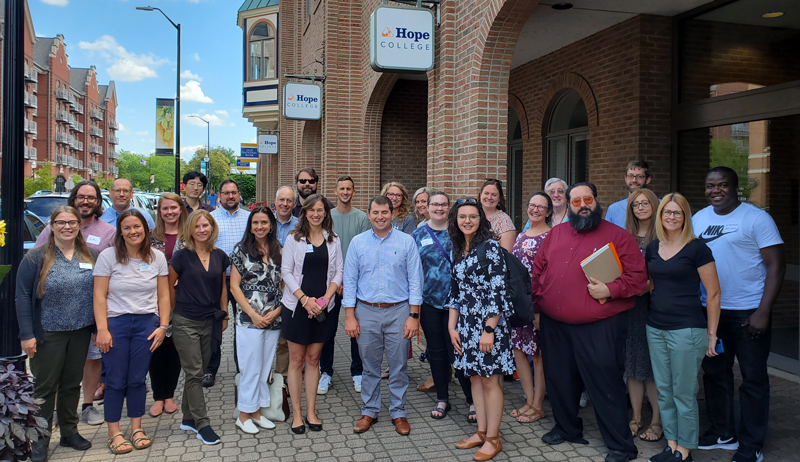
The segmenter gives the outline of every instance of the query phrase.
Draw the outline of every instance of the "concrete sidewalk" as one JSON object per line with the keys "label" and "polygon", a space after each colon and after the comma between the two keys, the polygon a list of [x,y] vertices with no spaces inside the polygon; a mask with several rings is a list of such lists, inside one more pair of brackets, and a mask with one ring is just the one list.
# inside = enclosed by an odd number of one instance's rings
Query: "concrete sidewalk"
{"label": "concrete sidewalk", "polygon": [[[290,432],[290,422],[279,423],[274,431],[263,430],[252,437],[235,428],[233,413],[235,368],[232,357],[232,329],[225,331],[222,363],[215,387],[207,390],[206,397],[212,426],[221,437],[221,445],[205,446],[192,433],[180,430],[181,411],[156,418],[145,415],[142,426],[155,442],[149,449],[114,457],[106,447],[107,429],[105,425],[93,427],[81,424],[78,431],[94,444],[90,451],[82,452],[58,446],[59,432],[55,428],[50,448],[50,460],[76,462],[115,460],[160,462],[185,461],[295,461],[299,462],[356,461],[472,461],[473,450],[456,450],[452,444],[473,433],[477,427],[467,422],[468,410],[457,382],[452,380],[450,387],[452,410],[444,420],[430,419],[430,411],[436,404],[435,394],[418,392],[415,387],[429,376],[429,365],[416,359],[425,345],[414,342],[415,359],[409,360],[408,420],[411,426],[411,436],[400,436],[395,431],[388,413],[388,391],[384,381],[382,385],[384,407],[376,424],[365,434],[353,434],[353,426],[360,416],[361,398],[354,390],[349,373],[349,338],[344,334],[343,315],[338,333],[333,382],[329,394],[318,397],[317,413],[324,425],[324,431],[295,435]],[[510,410],[525,403],[519,382],[505,384],[505,411],[501,433],[503,451],[493,460],[508,461],[603,461],[607,451],[600,436],[591,404],[581,412],[589,445],[564,444],[548,447],[540,438],[553,427],[549,402],[544,401],[548,418],[532,424],[521,424],[509,415]],[[800,461],[800,383],[773,376],[769,440],[764,452],[766,461]],[[695,461],[730,461],[734,452],[718,450],[692,452]],[[665,442],[650,443],[637,440],[640,460],[645,461],[664,447]],[[129,422],[123,418],[122,429],[129,438]],[[175,400],[180,403],[182,391],[182,378]],[[148,395],[147,409],[152,403],[152,395]],[[645,425],[650,420],[648,415],[644,417]]]}

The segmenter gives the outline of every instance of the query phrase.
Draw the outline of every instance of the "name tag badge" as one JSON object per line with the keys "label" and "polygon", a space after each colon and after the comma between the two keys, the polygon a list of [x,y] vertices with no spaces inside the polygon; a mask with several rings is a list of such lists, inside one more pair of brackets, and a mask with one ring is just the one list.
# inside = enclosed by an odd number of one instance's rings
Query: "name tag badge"
{"label": "name tag badge", "polygon": [[84,262],[80,262],[79,265],[80,269],[93,269],[93,265],[90,263]]}
{"label": "name tag badge", "polygon": [[420,245],[424,247],[425,246],[431,245],[433,244],[433,240],[430,238],[425,238],[420,241]]}
{"label": "name tag badge", "polygon": [[150,264],[146,263],[140,263],[140,272],[148,272],[152,271],[152,268]]}
{"label": "name tag badge", "polygon": [[314,252],[314,248],[312,244],[307,244],[306,254],[307,253],[312,253]]}
{"label": "name tag badge", "polygon": [[101,238],[97,236],[93,235],[89,235],[86,239],[87,244],[98,245],[100,245],[101,242]]}

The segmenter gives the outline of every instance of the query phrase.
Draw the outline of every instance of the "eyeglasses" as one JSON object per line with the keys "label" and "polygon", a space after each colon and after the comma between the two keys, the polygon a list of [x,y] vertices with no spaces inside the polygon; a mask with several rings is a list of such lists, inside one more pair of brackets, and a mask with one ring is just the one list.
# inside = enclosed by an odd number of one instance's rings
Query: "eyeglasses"
{"label": "eyeglasses", "polygon": [[227,192],[221,192],[220,195],[223,196],[233,196],[239,193],[238,191],[229,191]]}
{"label": "eyeglasses", "polygon": [[581,201],[587,205],[591,205],[594,201],[594,197],[592,196],[586,196],[586,197],[571,199],[571,203],[573,207],[578,207],[581,205]]}
{"label": "eyeglasses", "polygon": [[93,202],[97,200],[97,197],[93,196],[80,196],[80,195],[75,197],[76,202],[82,202],[84,201],[89,202]]}
{"label": "eyeglasses", "polygon": [[53,221],[53,224],[58,228],[63,228],[67,226],[71,228],[75,227],[79,224],[79,220],[68,220],[70,221],[56,220],[58,221]]}
{"label": "eyeglasses", "polygon": [[637,179],[635,180],[644,181],[647,177],[647,175],[641,174],[638,175],[626,174],[626,178],[630,180]]}
{"label": "eyeglasses", "polygon": [[111,192],[114,193],[118,193],[129,194],[133,191],[130,189],[112,189]]}
{"label": "eyeglasses", "polygon": [[559,188],[557,189],[550,189],[546,191],[547,194],[552,196],[553,194],[557,193],[562,195],[565,194],[566,190],[563,188]]}
{"label": "eyeglasses", "polygon": [[548,206],[542,205],[533,204],[529,204],[527,209],[531,209],[536,210],[540,212],[543,212],[548,210]]}
{"label": "eyeglasses", "polygon": [[474,198],[461,198],[456,201],[456,204],[460,206],[463,205],[477,205],[477,200]]}
{"label": "eyeglasses", "polygon": [[631,208],[635,210],[641,208],[645,208],[650,206],[650,202],[648,201],[645,201],[641,202],[635,202],[631,204]]}
{"label": "eyeglasses", "polygon": [[312,184],[316,184],[317,182],[317,180],[312,178],[313,179],[298,179],[297,182],[301,184],[307,184],[305,183]]}
{"label": "eyeglasses", "polygon": [[446,207],[450,204],[446,203],[429,203],[428,206],[428,208],[435,208],[442,207]]}
{"label": "eyeglasses", "polygon": [[403,196],[402,194],[392,193],[388,193],[387,192],[386,197],[398,199],[398,198],[402,198]]}
{"label": "eyeglasses", "polygon": [[192,188],[197,187],[202,188],[203,186],[202,182],[190,182],[185,185]]}
{"label": "eyeglasses", "polygon": [[471,221],[475,221],[479,220],[480,216],[478,215],[458,215],[457,218],[459,220],[464,221],[468,218]]}
{"label": "eyeglasses", "polygon": [[673,216],[677,219],[683,217],[683,212],[681,211],[667,210],[663,210],[661,215],[665,218],[669,218],[669,217]]}

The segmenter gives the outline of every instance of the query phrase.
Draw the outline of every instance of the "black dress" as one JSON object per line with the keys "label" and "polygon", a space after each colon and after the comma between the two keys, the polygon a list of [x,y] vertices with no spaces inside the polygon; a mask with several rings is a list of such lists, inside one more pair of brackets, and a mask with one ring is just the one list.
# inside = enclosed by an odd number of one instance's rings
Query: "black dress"
{"label": "black dress", "polygon": [[[328,313],[326,308],[326,319],[322,323],[313,318],[309,318],[308,313],[299,301],[293,313],[288,312],[282,315],[283,326],[282,335],[286,340],[303,345],[309,345],[313,343],[324,343],[335,336],[336,319]],[[328,255],[327,242],[323,241],[322,245],[313,247],[313,252],[306,253],[303,264],[303,279],[301,285],[302,292],[310,297],[318,298],[324,296],[327,289],[326,284],[329,260]]]}

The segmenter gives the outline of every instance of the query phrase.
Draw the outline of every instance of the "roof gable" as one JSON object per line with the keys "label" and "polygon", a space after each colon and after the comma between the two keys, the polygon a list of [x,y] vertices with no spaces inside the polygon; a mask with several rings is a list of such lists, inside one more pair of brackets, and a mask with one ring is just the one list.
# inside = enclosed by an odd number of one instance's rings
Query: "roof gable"
{"label": "roof gable", "polygon": [[241,13],[241,12],[253,10],[270,6],[274,6],[279,4],[279,0],[245,0],[241,7],[239,8],[238,12]]}

